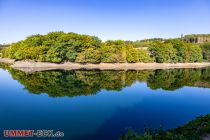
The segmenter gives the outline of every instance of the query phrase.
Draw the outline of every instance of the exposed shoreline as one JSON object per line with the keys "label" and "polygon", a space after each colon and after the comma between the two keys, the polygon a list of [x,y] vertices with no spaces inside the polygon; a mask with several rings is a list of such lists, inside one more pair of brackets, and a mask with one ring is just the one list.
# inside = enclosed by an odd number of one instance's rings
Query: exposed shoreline
{"label": "exposed shoreline", "polygon": [[11,67],[25,72],[32,72],[50,70],[58,70],[56,69],[65,70],[71,70],[84,69],[91,70],[95,69],[104,70],[140,70],[159,69],[167,69],[186,68],[195,68],[210,67],[210,63],[205,62],[199,63],[106,63],[92,64],[88,63],[84,64],[68,62],[65,62],[60,64],[45,62],[24,61],[16,61],[12,59],[10,59],[0,58],[0,62],[3,63],[11,64]]}

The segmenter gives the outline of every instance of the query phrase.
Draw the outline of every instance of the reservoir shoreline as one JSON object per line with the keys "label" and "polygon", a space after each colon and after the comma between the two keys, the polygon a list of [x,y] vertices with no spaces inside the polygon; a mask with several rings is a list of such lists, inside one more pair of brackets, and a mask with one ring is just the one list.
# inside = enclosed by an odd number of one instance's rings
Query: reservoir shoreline
{"label": "reservoir shoreline", "polygon": [[50,70],[58,70],[56,69],[65,70],[71,70],[84,69],[91,70],[95,69],[104,70],[141,70],[160,69],[167,69],[186,68],[197,68],[210,67],[210,63],[209,62],[193,63],[101,63],[97,64],[87,63],[76,63],[70,62],[56,63],[44,62],[26,61],[15,61],[14,59],[10,59],[0,58],[0,63],[4,63],[11,64],[11,68],[12,67],[15,69],[20,70],[26,72],[32,72]]}

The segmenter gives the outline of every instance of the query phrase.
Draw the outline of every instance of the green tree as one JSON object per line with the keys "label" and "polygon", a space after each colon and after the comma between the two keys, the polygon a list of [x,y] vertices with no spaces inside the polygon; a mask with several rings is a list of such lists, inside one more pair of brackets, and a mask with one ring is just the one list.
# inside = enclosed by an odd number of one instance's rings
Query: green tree
{"label": "green tree", "polygon": [[175,48],[177,51],[177,62],[201,62],[202,60],[202,52],[198,45],[185,42],[183,40],[177,39],[172,39],[174,40],[169,40],[166,42],[171,43],[172,43],[174,49]]}
{"label": "green tree", "polygon": [[138,57],[138,62],[144,62],[145,63],[154,62],[154,58],[150,57],[149,52],[147,50],[143,50],[139,49],[138,51],[138,55],[137,59]]}
{"label": "green tree", "polygon": [[101,62],[114,63],[121,63],[126,62],[126,45],[124,41],[118,40],[116,41],[108,41],[103,44],[100,50],[101,52]]}
{"label": "green tree", "polygon": [[189,54],[189,58],[188,62],[201,62],[203,58],[202,54],[202,50],[197,44],[193,44],[189,46],[188,47]]}
{"label": "green tree", "polygon": [[80,53],[78,53],[77,57],[75,62],[84,63],[100,63],[100,57],[101,55],[99,50],[97,49],[89,48],[84,51]]}
{"label": "green tree", "polygon": [[209,61],[210,61],[210,43],[203,43],[205,44],[201,44],[200,46],[202,50],[203,58],[204,60]]}
{"label": "green tree", "polygon": [[170,43],[157,41],[153,43],[152,43],[150,47],[149,48],[150,51],[152,56],[155,58],[156,62],[160,63],[164,63],[164,62],[168,63],[177,62],[177,58],[176,56],[177,50],[172,47],[174,46]]}
{"label": "green tree", "polygon": [[127,62],[131,63],[135,63],[139,61],[138,57],[139,53],[138,55],[138,50],[134,48],[131,44],[127,44],[129,45],[126,45],[126,58]]}
{"label": "green tree", "polygon": [[61,61],[65,60],[66,53],[66,49],[62,47],[64,46],[60,45],[59,46],[51,47],[47,53],[46,56],[46,61],[58,63],[63,62]]}
{"label": "green tree", "polygon": [[71,49],[67,49],[66,55],[66,59],[72,62],[75,62],[77,56],[77,52],[76,51]]}

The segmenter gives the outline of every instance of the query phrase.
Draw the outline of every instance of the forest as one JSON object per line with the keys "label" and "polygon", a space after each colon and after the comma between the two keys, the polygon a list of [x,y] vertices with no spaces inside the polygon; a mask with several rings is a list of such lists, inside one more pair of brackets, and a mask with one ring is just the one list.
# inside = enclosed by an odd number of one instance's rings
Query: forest
{"label": "forest", "polygon": [[160,38],[137,41],[109,40],[103,43],[97,36],[82,35],[75,33],[51,32],[43,36],[39,34],[27,37],[26,39],[12,44],[8,47],[4,47],[3,49],[0,49],[0,57],[13,59],[18,60],[30,60],[42,62],[47,62],[60,63],[65,62],[88,63],[133,63],[142,62],[147,63],[151,62],[164,63],[178,63],[195,62],[210,61],[210,43],[204,43],[200,44],[187,42],[186,40],[181,38],[175,39],[160,39]]}

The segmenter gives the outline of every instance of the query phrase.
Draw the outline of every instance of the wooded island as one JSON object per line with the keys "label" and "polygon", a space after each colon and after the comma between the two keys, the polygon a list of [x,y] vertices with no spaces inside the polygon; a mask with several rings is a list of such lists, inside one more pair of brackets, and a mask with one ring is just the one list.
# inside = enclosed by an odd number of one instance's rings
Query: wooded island
{"label": "wooded island", "polygon": [[[190,35],[181,38],[171,39],[152,39],[137,41],[109,40],[103,43],[98,37],[86,35],[82,35],[74,33],[55,32],[51,32],[46,35],[33,35],[28,37],[24,40],[12,44],[7,47],[3,47],[3,49],[0,49],[0,54],[2,58],[6,58],[18,60],[31,60],[41,62],[46,62],[59,63],[64,62],[87,63],[135,63],[139,62],[148,63],[152,62],[161,63],[190,63],[206,61],[210,61],[210,44],[207,39],[210,38],[210,35]],[[202,36],[205,36],[205,38],[201,40]],[[198,38],[196,41],[196,37]]]}

